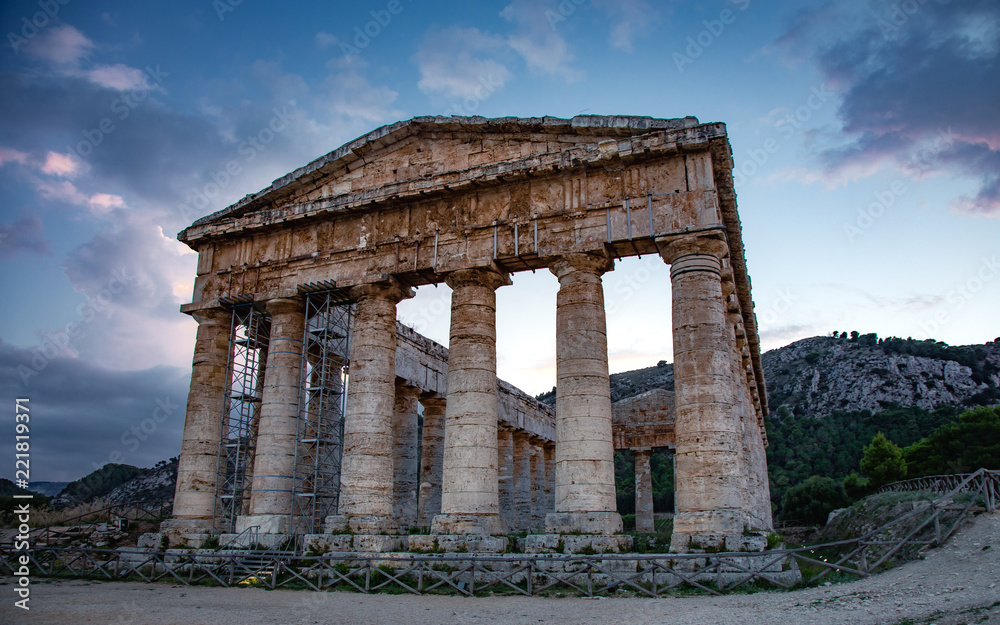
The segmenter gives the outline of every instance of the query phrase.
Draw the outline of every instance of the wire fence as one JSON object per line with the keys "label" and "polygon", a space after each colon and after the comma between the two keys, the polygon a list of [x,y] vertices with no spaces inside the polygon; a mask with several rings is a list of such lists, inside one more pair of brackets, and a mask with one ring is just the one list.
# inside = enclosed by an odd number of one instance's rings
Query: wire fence
{"label": "wire fence", "polygon": [[19,551],[0,545],[0,574],[12,574],[18,557],[27,553],[31,566],[40,576],[153,582],[165,580],[186,585],[254,586],[322,590],[351,590],[364,593],[385,592],[421,594],[452,593],[473,596],[487,593],[533,595],[570,593],[590,597],[624,593],[653,597],[695,591],[716,595],[756,586],[788,588],[805,583],[816,583],[832,573],[862,578],[890,565],[903,549],[922,550],[945,542],[972,513],[995,511],[1000,487],[1000,472],[981,469],[975,473],[939,479],[908,480],[905,486],[891,485],[886,490],[930,490],[942,496],[854,539],[792,549],[777,549],[756,553],[644,554],[424,554],[408,553],[360,554],[332,553],[312,555],[295,552],[240,550],[163,550],[42,547]]}

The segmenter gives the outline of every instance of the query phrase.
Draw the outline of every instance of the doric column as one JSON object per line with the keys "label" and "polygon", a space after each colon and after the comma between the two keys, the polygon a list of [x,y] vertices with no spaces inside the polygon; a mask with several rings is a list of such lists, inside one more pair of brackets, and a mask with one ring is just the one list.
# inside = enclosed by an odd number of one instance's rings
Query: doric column
{"label": "doric column", "polygon": [[728,346],[726,312],[721,283],[721,259],[729,252],[725,240],[704,236],[688,236],[660,243],[661,256],[671,265],[675,399],[676,472],[677,505],[671,551],[686,551],[693,537],[699,546],[721,547],[726,536],[742,535],[746,520],[743,507],[746,494],[745,479],[741,472],[741,423],[733,415],[736,382],[731,369],[732,352]]}
{"label": "doric column", "polygon": [[635,504],[636,532],[649,533],[654,532],[654,517],[652,483],[650,461],[651,452],[650,448],[634,449]]}
{"label": "doric column", "polygon": [[394,488],[393,492],[394,506],[393,517],[402,529],[407,529],[417,522],[417,486],[419,457],[418,450],[418,411],[417,407],[418,389],[397,383],[393,425],[394,451],[393,461],[394,471]]}
{"label": "doric column", "polygon": [[547,511],[545,507],[546,503],[545,486],[546,481],[544,455],[543,446],[533,443],[530,448],[530,478],[531,482],[530,491],[531,500],[530,529],[534,530],[544,526],[544,519]]}
{"label": "doric column", "polygon": [[352,325],[349,371],[349,388],[346,404],[339,513],[347,517],[350,530],[360,534],[395,533],[399,528],[393,520],[393,420],[395,396],[396,304],[403,299],[412,296],[412,291],[393,282],[352,287],[350,294],[356,305]]}
{"label": "doric column", "polygon": [[546,485],[545,484],[546,500],[545,509],[546,513],[552,513],[555,509],[555,444],[547,443],[544,447],[544,457]]}
{"label": "doric column", "polygon": [[443,464],[444,436],[445,400],[437,397],[430,397],[419,400],[424,409],[421,440],[420,485],[418,501],[418,524],[422,527],[429,527],[434,516],[440,513]]}
{"label": "doric column", "polygon": [[518,530],[526,529],[530,526],[531,514],[531,447],[528,435],[523,432],[515,431],[513,435],[513,477],[514,528]]}
{"label": "doric column", "polygon": [[559,278],[560,288],[557,295],[557,368],[555,512],[546,516],[546,531],[550,533],[573,533],[614,534],[622,531],[621,518],[616,511],[612,433],[612,416],[609,381],[605,309],[601,275],[614,266],[607,256],[592,254],[572,254],[550,263],[550,270]]}
{"label": "doric column", "polygon": [[452,272],[445,280],[452,289],[451,321],[448,370],[442,512],[432,523],[432,532],[440,534],[472,534],[499,535],[505,531],[499,516],[499,503],[497,461],[497,432],[498,404],[496,370],[496,288],[510,283],[507,276],[489,269],[471,269]]}
{"label": "doric column", "polygon": [[266,301],[266,309],[271,321],[271,326],[254,461],[249,516],[238,519],[237,532],[249,526],[259,526],[261,533],[286,533],[291,512],[291,502],[296,445],[295,441],[297,424],[304,322],[304,303],[301,299],[279,298]]}
{"label": "doric column", "polygon": [[232,315],[231,311],[219,308],[196,311],[191,314],[198,323],[190,387],[187,403],[173,509],[173,518],[164,522],[163,528],[192,533],[211,531],[216,492],[217,465],[223,415],[225,410],[226,377],[229,354],[229,339]]}
{"label": "doric column", "polygon": [[513,431],[508,427],[498,427],[498,446],[498,468],[499,514],[509,530],[515,528],[514,485],[514,452]]}

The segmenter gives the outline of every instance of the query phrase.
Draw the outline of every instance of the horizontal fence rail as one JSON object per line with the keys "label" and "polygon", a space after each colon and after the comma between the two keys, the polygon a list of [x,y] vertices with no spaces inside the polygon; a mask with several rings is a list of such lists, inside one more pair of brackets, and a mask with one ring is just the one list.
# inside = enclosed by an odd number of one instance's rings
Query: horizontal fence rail
{"label": "horizontal fence rail", "polygon": [[[186,585],[203,584],[322,590],[344,589],[365,593],[390,592],[418,594],[455,593],[471,596],[490,592],[527,595],[568,593],[591,597],[626,592],[643,596],[656,597],[691,589],[717,595],[755,583],[790,589],[801,581],[800,570],[816,571],[808,581],[813,584],[833,572],[862,578],[885,566],[903,549],[925,549],[946,541],[972,512],[994,512],[1000,487],[1000,472],[981,470],[971,474],[927,479],[930,487],[943,495],[855,539],[799,548],[770,550],[758,553],[565,555],[561,554],[507,554],[503,555],[395,553],[307,555],[297,552],[238,550],[165,550],[44,547],[20,551],[0,545],[0,575],[13,574],[18,556],[28,553],[31,567],[43,576],[154,582],[163,580]],[[918,490],[909,480],[898,490]],[[956,503],[960,493],[965,503]]]}
{"label": "horizontal fence rail", "polygon": [[144,520],[160,520],[170,517],[173,501],[144,501],[115,504],[80,514],[60,521],[57,525],[35,528],[29,531],[29,540],[38,548],[45,546],[57,546],[63,542],[88,538],[94,534],[104,530],[104,526]]}

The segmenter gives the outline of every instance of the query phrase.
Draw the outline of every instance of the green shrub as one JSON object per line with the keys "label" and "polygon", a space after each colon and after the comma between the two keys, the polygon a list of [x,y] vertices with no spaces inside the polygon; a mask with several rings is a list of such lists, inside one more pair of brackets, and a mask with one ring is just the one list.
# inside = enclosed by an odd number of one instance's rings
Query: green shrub
{"label": "green shrub", "polygon": [[831,511],[845,506],[849,503],[845,494],[842,483],[831,478],[816,476],[812,476],[800,484],[792,487],[786,491],[782,499],[782,519],[787,520],[794,520],[810,524],[824,524]]}
{"label": "green shrub", "polygon": [[868,486],[868,480],[862,477],[856,472],[852,472],[844,479],[843,484],[844,490],[846,495],[849,500],[854,501],[858,500],[864,497],[870,492]]}

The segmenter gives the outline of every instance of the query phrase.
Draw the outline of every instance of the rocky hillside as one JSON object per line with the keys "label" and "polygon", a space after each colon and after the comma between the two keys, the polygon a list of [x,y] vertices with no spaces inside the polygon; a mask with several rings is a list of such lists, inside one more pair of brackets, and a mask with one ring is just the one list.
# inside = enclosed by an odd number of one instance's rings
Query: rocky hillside
{"label": "rocky hillside", "polygon": [[[836,338],[829,336],[804,339],[761,355],[772,415],[788,414],[822,417],[836,411],[870,411],[874,413],[896,407],[918,407],[929,411],[940,406],[970,406],[1000,404],[1000,339],[983,345],[951,346],[938,342],[894,338],[880,339],[874,334],[864,335],[839,333]],[[655,388],[673,389],[673,366],[663,361],[656,366],[611,375],[612,401],[634,396]],[[538,397],[542,402],[555,405],[555,389]]]}
{"label": "rocky hillside", "polygon": [[110,504],[143,501],[164,501],[173,499],[177,477],[178,459],[174,458],[151,469],[146,469],[144,474],[122,484],[103,497]]}
{"label": "rocky hillside", "polygon": [[53,507],[58,508],[100,500],[110,504],[137,501],[155,501],[172,499],[176,480],[178,461],[176,457],[168,461],[162,461],[152,468],[140,468],[129,465],[108,464],[86,476],[69,484],[51,502]]}
{"label": "rocky hillside", "polygon": [[825,416],[836,410],[877,412],[895,407],[918,407],[929,411],[940,406],[965,406],[1000,404],[1000,339],[988,344],[953,347],[932,341],[916,341],[908,339],[878,339],[875,335],[847,336],[845,332],[836,338],[830,336],[805,339],[763,354],[762,361],[772,414],[783,414],[787,410],[799,416]]}

